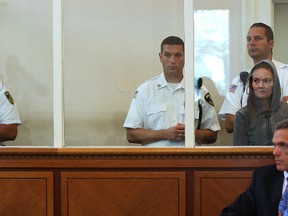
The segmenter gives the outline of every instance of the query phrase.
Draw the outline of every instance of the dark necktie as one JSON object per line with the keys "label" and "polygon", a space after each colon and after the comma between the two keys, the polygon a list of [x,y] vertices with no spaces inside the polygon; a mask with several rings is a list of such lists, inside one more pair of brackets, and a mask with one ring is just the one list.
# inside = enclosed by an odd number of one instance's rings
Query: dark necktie
{"label": "dark necktie", "polygon": [[[278,210],[278,215],[281,216],[288,216],[288,207],[287,209],[288,205],[288,183],[284,192],[285,193],[283,193],[279,203]],[[288,182],[288,176],[286,179],[286,182]]]}

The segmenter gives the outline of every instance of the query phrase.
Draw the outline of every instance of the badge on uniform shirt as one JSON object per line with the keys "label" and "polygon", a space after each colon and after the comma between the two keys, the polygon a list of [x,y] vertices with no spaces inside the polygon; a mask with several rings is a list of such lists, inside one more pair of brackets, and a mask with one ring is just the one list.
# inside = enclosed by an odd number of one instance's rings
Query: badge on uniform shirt
{"label": "badge on uniform shirt", "polygon": [[214,106],[214,103],[211,97],[209,92],[207,93],[206,94],[204,97],[207,102],[211,105]]}
{"label": "badge on uniform shirt", "polygon": [[229,88],[229,92],[234,93],[235,93],[236,89],[237,89],[237,85],[233,84],[230,84]]}
{"label": "badge on uniform shirt", "polygon": [[7,91],[4,93],[9,102],[13,105],[14,105],[14,101],[10,93],[8,92],[10,91]]}

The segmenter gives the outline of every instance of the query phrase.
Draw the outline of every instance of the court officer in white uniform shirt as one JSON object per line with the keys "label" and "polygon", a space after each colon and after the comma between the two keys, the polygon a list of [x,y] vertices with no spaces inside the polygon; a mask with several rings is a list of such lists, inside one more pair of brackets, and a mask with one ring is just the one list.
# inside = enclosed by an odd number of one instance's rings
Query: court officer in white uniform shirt
{"label": "court officer in white uniform shirt", "polygon": [[4,145],[3,143],[4,141],[8,141],[15,140],[17,136],[17,132],[18,132],[17,126],[21,124],[21,121],[16,107],[14,103],[14,101],[11,95],[4,85],[3,81],[0,80],[0,145]]}
{"label": "court officer in white uniform shirt", "polygon": [[[185,142],[185,88],[183,75],[184,59],[184,42],[179,37],[171,36],[163,40],[161,44],[161,52],[159,53],[160,61],[163,67],[163,71],[160,75],[148,80],[138,87],[133,98],[125,121],[123,127],[127,129],[127,138],[130,143],[139,143],[150,146],[183,146]],[[196,143],[208,144],[217,141],[217,134],[220,129],[216,111],[209,93],[205,87],[201,86],[198,91],[199,98],[195,103],[196,128],[195,133],[195,139]],[[198,128],[200,109],[201,111],[201,122]]]}

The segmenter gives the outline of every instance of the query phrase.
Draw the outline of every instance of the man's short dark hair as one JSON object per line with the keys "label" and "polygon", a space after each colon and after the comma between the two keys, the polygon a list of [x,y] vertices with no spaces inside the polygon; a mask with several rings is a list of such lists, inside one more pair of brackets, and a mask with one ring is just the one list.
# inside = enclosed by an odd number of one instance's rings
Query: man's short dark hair
{"label": "man's short dark hair", "polygon": [[277,123],[274,129],[274,131],[282,129],[288,129],[288,119],[286,119],[282,121],[278,123]]}
{"label": "man's short dark hair", "polygon": [[261,27],[265,29],[265,35],[268,41],[273,40],[274,40],[274,36],[273,31],[270,26],[267,25],[263,23],[255,23],[251,25],[250,29],[254,27]]}
{"label": "man's short dark hair", "polygon": [[182,39],[176,36],[170,36],[166,38],[162,41],[161,46],[161,53],[163,50],[164,45],[182,45],[183,47],[183,52],[184,50],[184,43]]}

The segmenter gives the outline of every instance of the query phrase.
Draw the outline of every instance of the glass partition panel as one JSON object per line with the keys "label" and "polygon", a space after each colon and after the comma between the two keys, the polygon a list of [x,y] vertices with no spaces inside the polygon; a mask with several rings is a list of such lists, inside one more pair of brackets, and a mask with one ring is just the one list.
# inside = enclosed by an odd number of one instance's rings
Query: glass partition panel
{"label": "glass partition panel", "polygon": [[[237,0],[221,0],[217,1],[211,0],[194,0],[194,36],[195,76],[203,78],[203,83],[208,89],[212,97],[217,113],[219,112],[227,90],[231,81],[241,70],[243,63],[241,53],[242,55],[242,23],[241,14],[242,2]],[[226,133],[225,128],[224,121],[218,119],[221,126],[221,132],[219,130],[217,142],[211,145],[217,146],[225,145],[232,145],[232,138],[233,134]]]}
{"label": "glass partition panel", "polygon": [[13,97],[22,121],[22,125],[18,127],[18,135],[16,140],[12,142],[6,142],[5,146],[53,146],[53,132],[52,89],[52,17],[52,1],[42,0],[27,0],[23,1],[15,0],[0,1],[0,59],[0,75],[2,80]]}
{"label": "glass partition panel", "polygon": [[64,0],[63,7],[64,24],[63,22],[64,66],[65,130],[65,146],[123,146],[134,145],[127,143],[125,131],[122,126],[130,105],[131,100],[138,85],[148,79],[161,73],[162,67],[159,58],[160,44],[164,38],[170,35],[177,35],[184,39],[184,33],[183,2],[172,0],[149,0],[145,1],[123,0],[84,0],[80,1],[74,0]]}
{"label": "glass partition panel", "polygon": [[[74,0],[63,0],[63,6],[63,40],[64,50],[63,55],[65,106],[65,124],[66,146],[128,146],[124,130],[122,126],[134,93],[138,85],[149,78],[159,74],[162,70],[158,55],[161,41],[169,35],[177,35],[184,39],[184,8],[183,1],[168,0],[146,1],[121,0],[117,1],[87,0],[80,1]],[[53,1],[39,0],[1,0],[0,5],[0,77],[11,93],[18,108],[22,123],[18,130],[18,138],[13,142],[6,142],[6,146],[53,146],[53,97],[52,92],[53,65],[52,40]],[[243,24],[241,14],[243,5],[250,8],[247,0],[194,0],[195,75],[204,79],[204,85],[210,90],[217,112],[221,106],[230,81],[241,71],[246,69],[242,48],[244,43],[247,29],[241,28],[254,20],[248,14],[258,14],[256,7],[246,14],[245,24]],[[226,134],[224,126],[224,122],[220,120],[222,129],[219,133],[218,140],[214,145],[232,145],[232,134]],[[259,11],[263,11],[259,4]]]}

